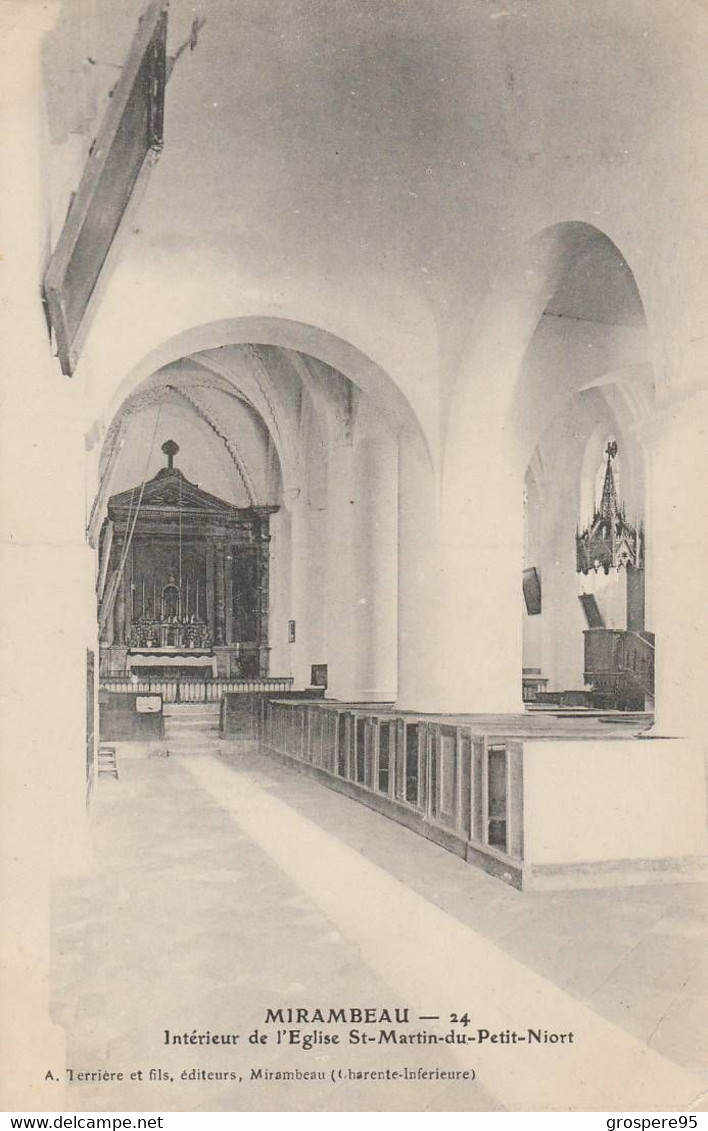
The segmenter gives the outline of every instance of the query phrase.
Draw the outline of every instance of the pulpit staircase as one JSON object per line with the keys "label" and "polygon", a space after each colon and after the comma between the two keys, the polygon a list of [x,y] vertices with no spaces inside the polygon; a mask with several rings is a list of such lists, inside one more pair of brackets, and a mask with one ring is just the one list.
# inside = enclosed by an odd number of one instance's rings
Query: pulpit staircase
{"label": "pulpit staircase", "polygon": [[542,677],[538,669],[523,669],[523,695],[527,711],[561,709],[639,713],[652,712],[654,707],[655,653],[654,634],[645,631],[594,628],[584,631],[584,689],[547,692],[544,688],[548,681]]}
{"label": "pulpit staircase", "polygon": [[622,710],[643,710],[652,708],[654,699],[655,650],[654,634],[648,632],[599,628],[585,630],[585,681],[592,686],[594,695],[604,696],[612,707]]}

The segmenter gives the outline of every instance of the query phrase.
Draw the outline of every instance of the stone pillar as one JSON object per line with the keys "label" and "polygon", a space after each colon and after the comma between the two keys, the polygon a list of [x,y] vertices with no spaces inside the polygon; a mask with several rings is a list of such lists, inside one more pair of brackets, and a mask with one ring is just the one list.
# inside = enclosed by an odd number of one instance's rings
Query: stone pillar
{"label": "stone pillar", "polygon": [[706,594],[706,563],[708,559],[708,510],[705,497],[708,480],[708,391],[684,401],[680,408],[665,410],[650,447],[651,483],[647,539],[648,577],[651,588],[651,618],[646,627],[655,633],[656,651],[654,734],[694,737],[708,743],[708,712],[706,708],[706,682],[708,670],[708,598]]}
{"label": "stone pillar", "polygon": [[327,499],[327,519],[326,660],[328,667],[329,695],[346,702],[355,694],[353,671],[353,656],[355,645],[353,607],[354,518],[356,503],[354,496],[353,449],[351,443],[331,444],[329,448]]}
{"label": "stone pillar", "polygon": [[[578,595],[579,584],[576,566],[575,527],[566,507],[556,499],[550,499],[546,527],[548,536],[541,568],[542,588],[544,662],[543,675],[549,679],[548,691],[584,690],[584,630],[586,625]],[[567,479],[567,492],[575,500],[574,482]]]}
{"label": "stone pillar", "polygon": [[576,567],[575,533],[581,513],[580,497],[581,477],[579,473],[587,440],[582,423],[569,412],[561,419],[560,430],[564,440],[548,442],[542,453],[546,484],[539,516],[541,528],[538,546],[538,564],[541,573],[542,599],[541,629],[543,660],[543,675],[549,680],[547,691],[580,690],[584,688],[584,631],[586,624],[578,596],[580,583]]}
{"label": "stone pillar", "polygon": [[398,592],[397,705],[399,709],[415,711],[437,711],[440,707],[440,678],[444,663],[441,646],[441,611],[442,585],[439,543],[439,508],[437,480],[426,453],[406,435],[399,437],[398,480]]}
{"label": "stone pillar", "polygon": [[369,421],[365,434],[361,435],[363,405],[356,426],[354,478],[355,484],[353,575],[353,700],[367,702],[395,701],[397,684],[397,551],[398,463],[396,438],[373,421]]}
{"label": "stone pillar", "polygon": [[452,449],[447,458],[443,495],[440,552],[443,564],[443,596],[440,707],[449,712],[490,713],[514,713],[522,710],[522,618],[521,591],[523,556],[523,476],[505,447],[503,430],[490,419]]}

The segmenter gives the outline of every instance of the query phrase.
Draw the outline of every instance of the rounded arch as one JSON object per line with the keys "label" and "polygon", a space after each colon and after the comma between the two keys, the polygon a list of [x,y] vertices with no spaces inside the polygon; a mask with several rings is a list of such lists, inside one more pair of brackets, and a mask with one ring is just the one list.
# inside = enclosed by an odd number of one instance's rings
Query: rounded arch
{"label": "rounded arch", "polygon": [[122,380],[112,396],[106,415],[112,420],[128,396],[150,375],[169,364],[191,355],[223,346],[253,344],[273,345],[313,356],[340,372],[372,399],[377,406],[387,412],[398,431],[403,432],[431,459],[431,441],[405,393],[385,370],[351,343],[317,326],[276,317],[244,316],[191,327],[166,340],[143,357]]}
{"label": "rounded arch", "polygon": [[[105,499],[106,490],[111,487],[118,457],[133,424],[142,414],[156,411],[155,432],[166,405],[169,416],[182,415],[197,432],[191,439],[210,437],[222,451],[232,475],[236,492],[242,493],[247,505],[255,505],[266,501],[262,496],[264,482],[257,483],[251,468],[253,441],[260,428],[267,432],[267,426],[245,397],[240,397],[233,385],[205,371],[201,383],[189,382],[190,372],[200,373],[199,366],[184,372],[167,367],[144,379],[122,403],[108,425],[103,441],[98,461],[98,494]],[[231,396],[250,422],[249,441],[244,447],[235,434],[232,424],[224,423],[221,406],[204,396],[215,393]],[[157,454],[152,445],[149,458]],[[177,420],[174,425],[179,428],[181,423]],[[91,516],[93,525],[97,516]]]}
{"label": "rounded arch", "polygon": [[[429,467],[433,466],[431,447],[422,425],[406,396],[386,371],[351,344],[329,332],[308,324],[267,316],[246,316],[240,318],[216,321],[187,329],[161,343],[128,372],[113,393],[104,419],[108,422],[97,467],[96,493],[89,523],[89,541],[95,541],[112,476],[112,463],[119,450],[126,405],[158,374],[168,372],[181,361],[189,361],[201,366],[224,391],[236,392],[238,388],[237,374],[233,370],[203,363],[200,356],[227,346],[259,344],[270,345],[316,358],[339,372],[370,397],[373,403],[386,414],[394,429],[410,443]],[[292,490],[296,480],[295,467],[287,451],[264,417],[264,422],[273,437],[280,466],[284,491]]]}
{"label": "rounded arch", "polygon": [[[582,615],[577,595],[573,533],[577,519],[579,436],[589,425],[588,408],[615,395],[613,375],[627,402],[627,414],[640,409],[646,390],[631,403],[621,382],[653,384],[649,337],[640,291],[627,260],[611,238],[594,225],[579,219],[553,223],[535,234],[500,267],[475,318],[447,409],[443,472],[442,510],[445,524],[463,533],[449,583],[460,587],[476,568],[486,578],[493,570],[498,598],[495,629],[509,640],[495,680],[511,702],[524,661],[519,575],[524,555],[523,484],[529,463],[542,437],[551,437],[542,454],[548,475],[539,541],[545,554],[541,564],[546,611],[530,625],[538,646],[525,655],[531,667],[548,666],[547,674],[559,687],[583,686]],[[479,614],[461,601],[445,630],[464,647]],[[490,531],[504,545],[504,554],[495,553]],[[494,491],[475,490],[475,484],[494,483]],[[541,623],[554,626],[550,636]],[[475,547],[474,556],[463,547]]]}
{"label": "rounded arch", "polygon": [[[635,368],[651,384],[650,339],[644,307],[634,271],[617,242],[602,230],[586,220],[564,220],[551,224],[532,235],[511,259],[502,264],[491,281],[473,323],[447,410],[445,454],[453,453],[463,441],[473,419],[490,416],[500,424],[510,445],[516,444],[519,467],[523,472],[543,427],[541,411],[528,438],[534,405],[555,411],[566,397],[603,380],[609,371]],[[552,368],[556,379],[548,381]]]}

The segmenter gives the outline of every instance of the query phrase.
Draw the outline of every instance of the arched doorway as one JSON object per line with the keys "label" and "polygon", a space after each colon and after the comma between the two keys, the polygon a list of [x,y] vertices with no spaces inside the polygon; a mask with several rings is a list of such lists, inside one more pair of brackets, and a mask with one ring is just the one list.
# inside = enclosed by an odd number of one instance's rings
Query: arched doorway
{"label": "arched doorway", "polygon": [[[540,438],[526,474],[523,636],[524,698],[528,701],[643,709],[650,689],[621,689],[622,678],[611,653],[628,632],[636,635],[632,642],[644,656],[642,637],[646,632],[644,535],[645,519],[644,458],[638,439],[620,426],[603,392],[595,387],[573,397]],[[534,601],[530,587],[533,579],[539,593]],[[611,651],[602,658],[597,650],[601,645]],[[599,671],[600,660],[608,671]]]}
{"label": "arched doorway", "polygon": [[[653,383],[644,311],[632,272],[616,246],[602,233],[586,224],[562,225],[557,241],[552,289],[525,350],[514,391],[511,415],[525,464],[525,580],[534,577],[540,593],[535,606],[526,599],[523,608],[523,659],[525,699],[538,701],[546,698],[569,704],[643,708],[653,697],[653,643],[645,618],[646,459],[642,406],[653,400]],[[637,672],[636,679],[618,669],[627,664]]]}
{"label": "arched doorway", "polygon": [[[564,685],[564,690],[584,689],[583,641],[584,617],[578,598],[575,535],[580,519],[581,467],[588,438],[601,423],[607,433],[622,430],[624,459],[632,445],[641,447],[645,407],[653,403],[653,377],[646,319],[634,275],[615,243],[592,225],[580,221],[556,224],[538,234],[494,282],[477,315],[450,403],[444,455],[443,494],[446,588],[450,595],[445,636],[457,667],[450,672],[449,708],[513,713],[521,708],[523,667],[534,669],[538,687]],[[533,537],[544,545],[529,546],[529,528],[524,532],[524,485],[528,503],[536,512]],[[536,560],[541,552],[546,560],[545,577]]]}
{"label": "arched doorway", "polygon": [[[225,596],[211,598],[200,610],[212,648],[240,646],[240,656],[217,666],[219,674],[290,677],[299,688],[309,685],[314,668],[326,670],[327,689],[338,697],[358,701],[394,700],[396,693],[397,637],[397,461],[399,437],[407,431],[406,421],[387,404],[385,392],[378,402],[331,365],[306,353],[261,343],[241,343],[201,350],[166,364],[140,382],[119,407],[108,431],[101,459],[101,479],[93,521],[95,528],[121,490],[135,501],[160,474],[160,453],[173,438],[179,442],[181,467],[192,492],[196,485],[221,503],[244,513],[269,511],[268,568],[257,570],[254,601],[267,612],[258,627],[259,666],[245,673],[243,656],[256,641],[236,639],[237,627],[246,623],[243,586],[236,585],[236,565],[226,553]],[[125,581],[122,598],[102,621],[122,638],[122,646],[129,650],[135,617],[144,616],[139,597],[145,577]],[[100,540],[99,595],[104,601],[117,562],[105,556],[105,535]],[[202,564],[189,582],[192,602],[196,585],[204,595],[211,592],[209,569]],[[226,617],[217,616],[220,600],[226,604]],[[164,598],[167,574],[158,588]],[[134,602],[129,586],[139,586]],[[184,607],[183,586],[178,601]]]}

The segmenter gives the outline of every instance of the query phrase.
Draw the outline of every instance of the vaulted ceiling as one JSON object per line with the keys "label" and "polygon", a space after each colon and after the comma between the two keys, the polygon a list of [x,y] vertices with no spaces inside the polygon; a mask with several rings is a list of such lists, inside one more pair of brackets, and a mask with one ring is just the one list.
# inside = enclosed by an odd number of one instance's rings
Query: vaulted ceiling
{"label": "vaulted ceiling", "polygon": [[[164,152],[150,179],[133,234],[138,248],[154,259],[196,252],[218,258],[242,286],[299,287],[305,275],[324,288],[344,277],[365,293],[376,283],[388,295],[416,295],[433,310],[439,334],[441,362],[456,353],[496,264],[549,219],[572,219],[571,206],[586,217],[621,208],[621,222],[630,234],[633,209],[661,208],[658,176],[678,158],[671,149],[672,115],[682,113],[702,68],[700,38],[687,33],[694,9],[685,1],[678,19],[675,0],[601,0],[588,6],[571,0],[513,0],[361,0],[171,0],[168,49],[173,55],[189,36],[193,19],[204,20],[195,48],[181,53],[168,84]],[[54,137],[95,129],[144,0],[71,0],[48,44],[46,63]],[[636,307],[615,299],[611,278],[604,299],[591,315],[601,321],[635,320]],[[585,307],[581,275],[576,275],[565,298],[557,297],[552,311],[574,316]],[[656,148],[659,126],[667,151]]]}
{"label": "vaulted ceiling", "polygon": [[111,426],[103,448],[102,475],[109,473],[111,495],[152,478],[165,462],[161,447],[168,438],[181,446],[176,462],[190,481],[238,506],[279,502],[284,490],[302,485],[310,471],[302,449],[330,436],[338,443],[350,441],[358,393],[345,377],[313,358],[284,349],[256,344],[225,347],[188,356],[157,371],[127,398]]}

